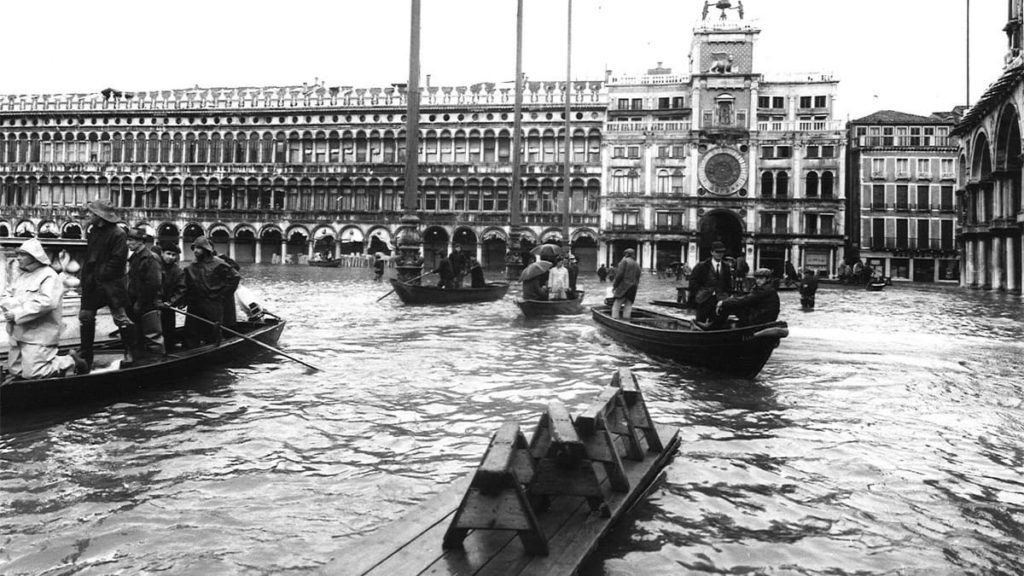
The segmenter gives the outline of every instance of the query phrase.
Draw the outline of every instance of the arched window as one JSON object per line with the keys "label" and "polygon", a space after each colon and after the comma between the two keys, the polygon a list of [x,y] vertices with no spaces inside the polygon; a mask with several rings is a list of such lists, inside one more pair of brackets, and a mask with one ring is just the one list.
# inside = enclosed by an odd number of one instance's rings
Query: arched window
{"label": "arched window", "polygon": [[788,195],[788,182],[789,178],[787,172],[780,172],[776,174],[776,179],[775,194],[780,197]]}
{"label": "arched window", "polygon": [[811,198],[819,197],[819,178],[817,173],[813,171],[807,173],[806,182],[806,197]]}
{"label": "arched window", "polygon": [[827,171],[822,173],[821,182],[821,198],[834,198],[834,177],[833,172]]}
{"label": "arched window", "polygon": [[634,170],[630,170],[627,177],[626,182],[626,193],[637,193],[640,188],[640,178],[638,172]]}
{"label": "arched window", "polygon": [[772,197],[774,193],[774,178],[772,172],[766,171],[762,173],[761,182],[761,197]]}
{"label": "arched window", "polygon": [[626,173],[622,170],[617,170],[612,173],[612,178],[610,184],[611,192],[616,193],[626,192]]}
{"label": "arched window", "polygon": [[656,191],[660,194],[667,194],[671,192],[671,177],[668,170],[660,170],[657,172],[656,185]]}

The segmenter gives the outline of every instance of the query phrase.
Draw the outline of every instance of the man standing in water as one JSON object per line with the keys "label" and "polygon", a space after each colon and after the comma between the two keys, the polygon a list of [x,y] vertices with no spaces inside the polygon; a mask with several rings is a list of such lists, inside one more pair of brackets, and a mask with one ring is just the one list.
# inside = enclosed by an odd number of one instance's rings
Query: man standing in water
{"label": "man standing in water", "polygon": [[126,232],[117,225],[120,220],[108,202],[98,199],[86,203],[88,219],[84,227],[87,232],[87,253],[81,272],[81,306],[79,314],[81,341],[78,354],[85,363],[85,373],[91,370],[94,358],[93,351],[96,323],[96,311],[103,307],[109,307],[112,318],[119,331],[125,352],[125,361],[130,363],[134,360],[131,351],[135,328],[126,313],[126,307],[130,304],[126,283],[126,268],[128,252]]}

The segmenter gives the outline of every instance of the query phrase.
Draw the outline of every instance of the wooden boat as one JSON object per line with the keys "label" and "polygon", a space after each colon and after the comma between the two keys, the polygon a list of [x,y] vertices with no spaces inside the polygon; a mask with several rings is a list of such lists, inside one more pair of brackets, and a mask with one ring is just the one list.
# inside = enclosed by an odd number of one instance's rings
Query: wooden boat
{"label": "wooden boat", "polygon": [[309,260],[308,265],[316,267],[326,267],[333,268],[340,267],[341,263],[341,259],[335,259],[333,260]]}
{"label": "wooden boat", "polygon": [[[119,340],[95,348],[94,369],[90,374],[48,379],[3,381],[0,385],[0,410],[5,416],[29,409],[66,405],[76,405],[174,383],[187,383],[190,374],[222,364],[235,363],[249,355],[262,350],[260,346],[239,337],[227,336],[218,344],[210,344],[187,350],[176,351],[166,356],[142,360],[129,367],[119,367],[123,354]],[[285,321],[268,317],[260,322],[239,322],[233,329],[266,344],[273,345],[277,342],[285,326]],[[6,354],[1,360],[6,363]]]}
{"label": "wooden boat", "polygon": [[583,312],[582,303],[585,293],[581,290],[576,292],[576,296],[574,299],[558,300],[548,300],[544,301],[536,300],[522,300],[516,299],[515,303],[526,317],[534,317],[578,314]]}
{"label": "wooden boat", "polygon": [[390,279],[391,284],[399,297],[405,304],[450,304],[484,302],[498,300],[504,297],[508,290],[510,284],[506,282],[492,282],[481,288],[464,287],[453,289],[445,289],[435,286],[418,286],[399,281],[395,279]]}
{"label": "wooden boat", "polygon": [[654,300],[649,303],[657,306],[688,310],[693,309],[685,302],[681,302],[661,300]]}
{"label": "wooden boat", "polygon": [[883,279],[878,281],[870,281],[866,286],[867,291],[881,291],[886,287],[886,283]]}
{"label": "wooden boat", "polygon": [[322,573],[368,576],[406,574],[501,576],[561,576],[577,573],[589,554],[597,548],[602,537],[649,491],[680,445],[678,428],[653,423],[637,382],[628,369],[619,369],[610,385],[603,388],[594,402],[572,417],[566,407],[556,400],[549,403],[529,440],[517,421],[507,422],[495,433],[476,471],[461,479],[402,518],[367,536],[345,543]]}
{"label": "wooden boat", "polygon": [[633,307],[631,320],[611,319],[609,306],[591,308],[593,319],[613,338],[644,352],[690,366],[704,367],[743,378],[753,379],[761,370],[782,338],[788,336],[788,324],[780,321],[748,327],[703,331],[690,320]]}

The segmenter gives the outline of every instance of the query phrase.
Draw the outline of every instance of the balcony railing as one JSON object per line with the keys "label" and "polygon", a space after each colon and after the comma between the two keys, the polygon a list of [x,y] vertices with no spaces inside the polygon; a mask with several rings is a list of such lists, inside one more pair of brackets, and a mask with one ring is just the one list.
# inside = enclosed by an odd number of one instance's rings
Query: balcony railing
{"label": "balcony railing", "polygon": [[796,121],[758,121],[757,128],[760,131],[775,132],[811,132],[834,131],[841,131],[845,129],[842,121],[834,120],[798,120]]}
{"label": "balcony railing", "polygon": [[898,237],[887,236],[883,237],[871,237],[868,242],[868,246],[873,250],[880,251],[928,250],[939,251],[951,251],[955,250],[955,245],[952,237],[929,237],[925,238],[907,237]]}
{"label": "balcony railing", "polygon": [[956,145],[953,139],[945,136],[859,136],[858,140],[860,147],[877,147],[881,146],[888,147],[952,147]]}

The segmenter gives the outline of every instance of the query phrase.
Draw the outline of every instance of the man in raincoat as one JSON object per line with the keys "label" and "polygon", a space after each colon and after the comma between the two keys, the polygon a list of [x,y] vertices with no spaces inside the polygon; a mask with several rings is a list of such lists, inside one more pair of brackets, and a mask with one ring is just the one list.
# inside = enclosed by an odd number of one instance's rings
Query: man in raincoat
{"label": "man in raincoat", "polygon": [[147,354],[164,355],[165,349],[160,318],[160,309],[163,268],[161,260],[145,243],[147,235],[144,230],[134,229],[128,233],[128,243],[131,253],[129,257],[128,290],[132,303],[129,316],[138,328],[137,333],[139,340],[134,343],[137,351]]}
{"label": "man in raincoat", "polygon": [[135,341],[135,327],[125,311],[130,304],[126,283],[126,275],[128,250],[126,234],[117,224],[120,220],[109,203],[99,199],[85,203],[90,216],[84,227],[87,231],[87,254],[81,270],[81,305],[79,315],[81,341],[78,354],[85,362],[88,369],[92,368],[97,309],[108,306],[112,318],[119,331],[124,346],[126,362],[132,362],[131,343]]}
{"label": "man in raincoat", "polygon": [[632,305],[635,299],[642,271],[635,259],[635,249],[625,249],[623,257],[615,269],[613,285],[614,302],[612,308],[612,319],[631,320]]}
{"label": "man in raincoat", "polygon": [[225,299],[232,297],[240,282],[240,273],[221,258],[214,255],[213,245],[207,237],[201,236],[194,241],[192,245],[194,260],[185,271],[187,311],[191,314],[207,320],[206,322],[189,317],[185,323],[185,342],[191,347],[206,343],[217,342],[220,338],[219,327],[224,318]]}
{"label": "man in raincoat", "polygon": [[184,271],[178,263],[180,250],[175,242],[166,241],[161,244],[161,258],[163,267],[161,297],[161,330],[164,338],[165,350],[172,351],[176,348],[178,341],[176,332],[177,314],[172,308],[179,308],[185,306],[186,284]]}
{"label": "man in raincoat", "polygon": [[[16,250],[18,265],[21,273],[10,286],[9,293],[0,302],[0,309],[6,322],[10,345],[8,357],[8,367],[13,378],[34,379],[70,375],[76,367],[76,359],[72,356],[58,356],[64,286],[59,276],[50,266],[50,260],[39,241],[33,238],[26,241]],[[84,369],[84,362],[78,360],[79,368]]]}

